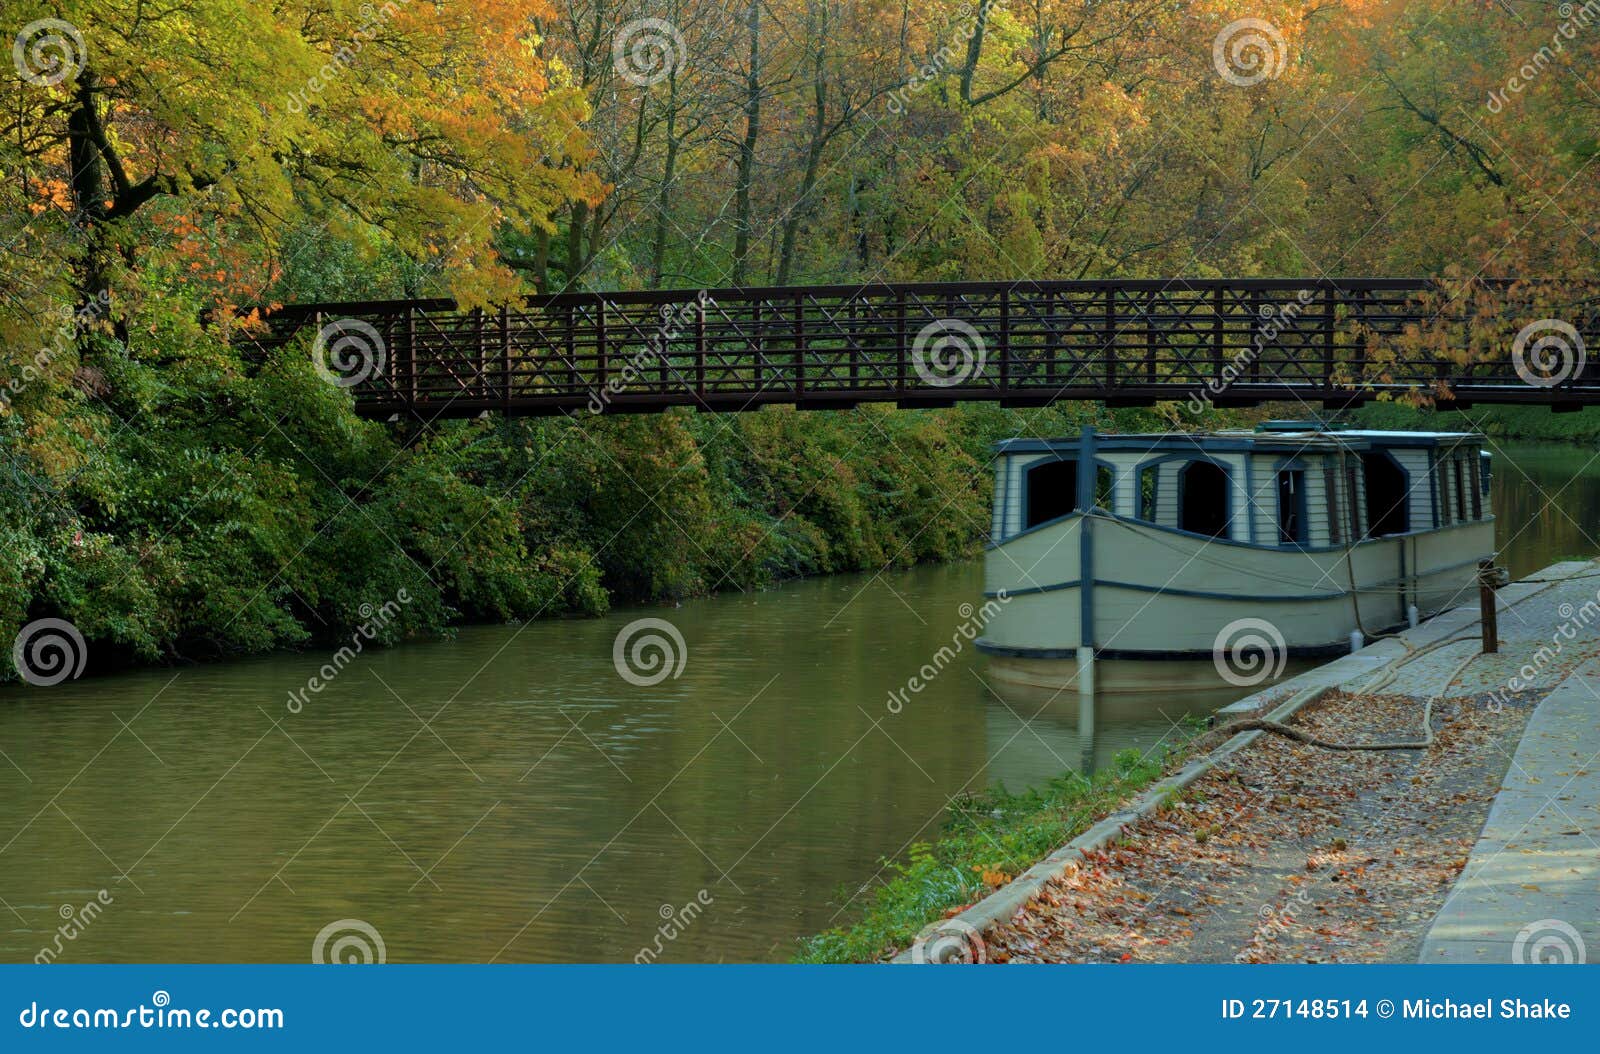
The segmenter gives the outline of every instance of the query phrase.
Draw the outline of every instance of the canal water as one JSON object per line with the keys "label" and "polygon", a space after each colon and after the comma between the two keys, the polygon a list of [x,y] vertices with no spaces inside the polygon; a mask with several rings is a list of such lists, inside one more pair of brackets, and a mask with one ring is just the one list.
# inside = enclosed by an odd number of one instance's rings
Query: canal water
{"label": "canal water", "polygon": [[[962,630],[982,622],[980,565],[971,563],[873,576],[838,577],[586,620],[463,629],[455,639],[364,654],[294,712],[288,703],[329,658],[318,652],[0,691],[0,961],[31,961],[43,947],[59,961],[306,961],[350,934],[373,949],[381,937],[387,961],[632,961],[644,950],[661,961],[786,960],[797,937],[848,919],[853,895],[882,877],[881,860],[936,832],[950,796],[1001,782],[1017,790],[1085,763],[1074,697],[1009,699],[992,692]],[[1493,491],[1505,562],[1519,576],[1566,556],[1591,554],[1600,475],[1590,451],[1553,446],[1500,446]],[[1121,748],[1151,749],[1174,734],[1184,711],[1208,712],[1240,692],[1118,701],[1104,705],[1091,753],[1102,761]],[[651,685],[625,680],[612,653],[620,633],[640,618],[670,621],[683,644],[662,636],[682,671]],[[621,657],[633,681],[654,679],[649,624]],[[963,648],[929,678],[920,669],[956,639]]]}

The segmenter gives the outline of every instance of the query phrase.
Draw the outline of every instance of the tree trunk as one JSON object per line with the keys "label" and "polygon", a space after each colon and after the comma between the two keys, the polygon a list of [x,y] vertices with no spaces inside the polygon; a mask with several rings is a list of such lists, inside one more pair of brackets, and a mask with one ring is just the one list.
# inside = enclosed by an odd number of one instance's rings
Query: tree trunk
{"label": "tree trunk", "polygon": [[776,283],[785,286],[790,278],[799,225],[808,208],[810,196],[816,185],[820,162],[827,136],[826,125],[827,102],[826,65],[826,43],[829,29],[827,15],[824,7],[816,31],[816,50],[814,54],[813,115],[811,135],[807,150],[799,194],[784,220]]}
{"label": "tree trunk", "polygon": [[761,89],[760,68],[760,0],[750,0],[747,17],[749,40],[749,66],[747,74],[745,104],[746,128],[739,152],[737,177],[733,284],[740,286],[747,284],[751,229],[751,192],[759,130]]}
{"label": "tree trunk", "polygon": [[586,265],[584,235],[590,207],[584,201],[576,201],[572,207],[567,234],[567,247],[565,267],[566,273],[566,290],[575,291],[579,277]]}
{"label": "tree trunk", "polygon": [[979,0],[972,33],[969,38],[965,58],[960,72],[959,89],[959,97],[964,104],[970,105],[972,100],[972,85],[981,54],[991,0]]}
{"label": "tree trunk", "polygon": [[94,75],[85,68],[78,78],[75,93],[75,104],[67,118],[68,156],[71,168],[70,187],[74,210],[74,221],[84,235],[84,253],[77,266],[76,286],[77,308],[82,310],[95,303],[106,288],[109,258],[104,229],[106,191],[104,160],[101,153],[98,116],[94,109]]}
{"label": "tree trunk", "polygon": [[677,79],[675,70],[668,75],[668,92],[665,131],[665,148],[662,179],[658,190],[651,258],[650,288],[660,288],[663,281],[670,215],[672,186],[675,178],[676,163],[680,145],[676,134],[677,110]]}

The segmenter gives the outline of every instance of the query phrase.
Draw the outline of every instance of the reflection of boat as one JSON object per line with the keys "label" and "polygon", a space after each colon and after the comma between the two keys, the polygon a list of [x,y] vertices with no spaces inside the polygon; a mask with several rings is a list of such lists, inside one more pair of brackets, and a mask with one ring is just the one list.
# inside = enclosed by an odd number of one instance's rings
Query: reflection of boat
{"label": "reflection of boat", "polygon": [[[1033,785],[1071,768],[1090,775],[1124,749],[1135,749],[1141,754],[1183,741],[1191,731],[1183,722],[1186,717],[1207,717],[1238,699],[1242,689],[1219,683],[1208,660],[1203,681],[1193,677],[1178,694],[1169,687],[1151,690],[1117,689],[1096,699],[1093,706],[1086,709],[1073,686],[1061,684],[1061,662],[1038,661],[1053,676],[1020,681],[984,676],[985,721],[991,752],[989,778],[1013,787]],[[1110,661],[1097,665],[1097,676],[1119,667],[1120,684],[1137,684],[1136,670],[1183,666],[1188,663],[1145,663]],[[1101,675],[1102,684],[1112,678]]]}
{"label": "reflection of boat", "polygon": [[[1096,701],[1094,719],[1101,727],[1152,723],[1162,727],[1185,715],[1206,716],[1238,700],[1243,690],[1218,681],[1210,659],[1206,659],[1203,671],[1191,667],[1189,680],[1141,680],[1144,669],[1166,667],[1190,667],[1189,663],[1146,663],[1115,660],[1096,664],[1101,690],[1112,692]],[[984,683],[994,704],[1025,721],[1075,723],[1082,717],[1077,693],[1069,686],[1063,686],[1059,661],[1048,668],[1042,660],[1039,675],[1033,675],[1025,664],[1020,675],[994,679],[985,670]],[[1308,664],[1291,662],[1284,675],[1295,673]],[[1182,688],[1182,696],[1175,699],[1173,692]],[[1107,689],[1107,682],[1123,686]]]}
{"label": "reflection of boat", "polygon": [[1475,582],[1477,564],[1493,552],[1493,518],[1488,507],[1488,461],[1478,434],[1327,431],[1313,424],[1269,423],[1254,430],[1188,435],[1099,436],[1089,428],[1076,440],[1012,440],[999,444],[991,546],[986,557],[986,596],[1006,598],[977,645],[991,656],[996,680],[1055,687],[1073,681],[1075,663],[1089,659],[1163,660],[1162,665],[1097,663],[1095,688],[1102,692],[1191,688],[1222,676],[1234,685],[1254,685],[1282,675],[1288,657],[1314,658],[1348,650],[1361,637],[1458,604]]}

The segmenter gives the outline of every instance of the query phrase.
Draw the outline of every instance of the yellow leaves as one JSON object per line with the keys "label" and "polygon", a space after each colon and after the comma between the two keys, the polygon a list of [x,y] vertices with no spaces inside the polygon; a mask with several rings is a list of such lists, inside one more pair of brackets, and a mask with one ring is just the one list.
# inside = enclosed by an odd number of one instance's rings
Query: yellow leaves
{"label": "yellow leaves", "polygon": [[996,888],[1007,884],[1012,880],[1012,876],[1002,870],[992,869],[984,869],[976,867],[973,870],[980,871],[980,879],[987,887]]}

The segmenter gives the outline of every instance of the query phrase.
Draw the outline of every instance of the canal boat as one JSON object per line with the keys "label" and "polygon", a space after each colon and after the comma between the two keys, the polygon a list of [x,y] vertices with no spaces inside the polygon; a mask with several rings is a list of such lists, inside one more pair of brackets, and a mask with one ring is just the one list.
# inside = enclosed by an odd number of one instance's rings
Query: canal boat
{"label": "canal boat", "polygon": [[1219,681],[1250,687],[1283,675],[1292,661],[1344,653],[1376,635],[1462,603],[1475,595],[1479,564],[1494,553],[1494,520],[1489,504],[1490,462],[1481,434],[1331,430],[1309,422],[1269,422],[1254,429],[1197,434],[1101,435],[1090,429],[1071,439],[1012,439],[997,444],[991,539],[985,562],[985,596],[995,601],[976,646],[990,656],[990,673],[998,682],[1052,688],[1076,684],[1080,693],[1190,689]]}

